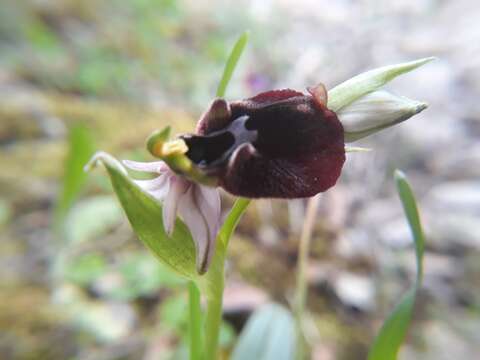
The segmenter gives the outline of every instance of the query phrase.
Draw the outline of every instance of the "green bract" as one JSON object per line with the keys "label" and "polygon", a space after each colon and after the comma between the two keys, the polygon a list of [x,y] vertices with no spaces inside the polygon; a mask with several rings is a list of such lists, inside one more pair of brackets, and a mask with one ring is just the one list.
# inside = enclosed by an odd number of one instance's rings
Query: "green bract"
{"label": "green bract", "polygon": [[162,205],[139,188],[127,174],[126,170],[120,162],[105,152],[98,152],[87,165],[87,169],[99,163],[104,165],[110,177],[115,192],[135,232],[139,238],[154,254],[159,260],[181,276],[193,279],[198,277],[195,263],[195,249],[191,234],[183,222],[177,218],[175,229],[170,237],[166,234],[162,220]]}
{"label": "green bract", "polygon": [[336,112],[340,110],[354,101],[367,94],[378,89],[398,76],[402,74],[407,73],[435,59],[434,57],[427,57],[429,58],[420,59],[415,61],[386,66],[371,70],[360,74],[336,86],[332,89],[328,91],[328,108]]}

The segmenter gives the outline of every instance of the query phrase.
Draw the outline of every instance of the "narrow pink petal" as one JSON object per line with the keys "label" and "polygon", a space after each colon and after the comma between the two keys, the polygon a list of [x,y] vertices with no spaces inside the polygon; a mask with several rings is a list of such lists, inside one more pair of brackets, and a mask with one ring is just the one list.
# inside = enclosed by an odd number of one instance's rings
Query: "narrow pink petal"
{"label": "narrow pink petal", "polygon": [[196,185],[196,192],[195,190],[196,201],[206,221],[209,232],[209,237],[214,246],[215,241],[220,224],[221,212],[221,203],[219,191],[215,188],[201,185]]}
{"label": "narrow pink petal", "polygon": [[160,173],[165,171],[169,168],[168,167],[163,161],[147,162],[140,162],[129,160],[122,160],[123,164],[128,168],[135,171],[146,172],[156,173]]}
{"label": "narrow pink petal", "polygon": [[213,250],[208,228],[205,217],[203,216],[197,203],[196,204],[195,195],[196,187],[192,186],[180,199],[179,210],[183,220],[188,227],[192,235],[195,244],[196,252],[196,261],[197,271],[201,274],[205,272],[208,268],[209,263]]}
{"label": "narrow pink petal", "polygon": [[177,209],[180,197],[187,191],[191,183],[175,175],[171,175],[169,179],[169,186],[167,195],[163,204],[163,223],[167,234],[171,235],[174,229],[175,222],[176,218]]}
{"label": "narrow pink petal", "polygon": [[165,186],[167,181],[167,177],[169,177],[165,174],[163,174],[159,176],[152,179],[144,180],[133,180],[135,184],[141,188],[143,190],[148,192],[159,189],[160,188]]}
{"label": "narrow pink petal", "polygon": [[168,181],[166,181],[165,186],[149,191],[149,194],[155,198],[156,199],[163,202],[166,198],[168,194],[169,187],[168,185]]}
{"label": "narrow pink petal", "polygon": [[135,184],[141,188],[145,192],[157,200],[163,202],[168,194],[170,186],[169,181],[171,174],[167,173],[164,173],[159,176],[153,179],[149,180],[133,180]]}

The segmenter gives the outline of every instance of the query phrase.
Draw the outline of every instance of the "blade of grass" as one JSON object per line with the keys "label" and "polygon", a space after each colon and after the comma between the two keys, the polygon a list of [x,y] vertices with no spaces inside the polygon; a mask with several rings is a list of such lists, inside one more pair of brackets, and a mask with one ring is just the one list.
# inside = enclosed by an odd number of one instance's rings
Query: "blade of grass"
{"label": "blade of grass", "polygon": [[420,286],[423,275],[423,256],[425,243],[424,236],[417,205],[413,192],[404,173],[399,170],[396,170],[394,175],[398,193],[401,199],[405,214],[407,218],[412,235],[414,239],[416,253],[417,269],[417,284]]}
{"label": "blade of grass", "polygon": [[398,193],[400,197],[404,210],[407,219],[414,239],[416,256],[417,274],[415,282],[407,293],[403,297],[386,320],[379,332],[369,352],[368,360],[395,360],[401,345],[406,335],[410,321],[412,317],[417,292],[421,285],[423,274],[423,257],[425,241],[417,206],[415,198],[410,186],[403,172],[396,170],[394,175]]}
{"label": "blade of grass", "polygon": [[232,207],[227,218],[226,218],[219,235],[221,237],[225,247],[226,248],[233,232],[239,222],[241,217],[251,201],[250,199],[242,198],[237,198]]}
{"label": "blade of grass", "polygon": [[62,188],[56,203],[54,211],[54,227],[57,231],[61,230],[65,216],[80,192],[86,180],[87,174],[83,171],[83,167],[93,154],[95,149],[94,144],[93,137],[90,130],[82,124],[74,125],[69,131],[68,142],[68,152],[64,167],[64,173],[62,181]]}
{"label": "blade of grass", "polygon": [[248,42],[249,35],[249,31],[245,31],[239,38],[235,44],[226,63],[223,74],[216,92],[216,97],[224,97],[225,95],[226,89],[236,67],[240,57],[242,54],[244,49]]}

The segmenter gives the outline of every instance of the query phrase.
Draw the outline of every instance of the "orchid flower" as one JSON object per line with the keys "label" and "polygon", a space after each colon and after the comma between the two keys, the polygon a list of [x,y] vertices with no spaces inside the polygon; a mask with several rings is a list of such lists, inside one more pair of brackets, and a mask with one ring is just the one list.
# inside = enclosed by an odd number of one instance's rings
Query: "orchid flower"
{"label": "orchid flower", "polygon": [[[180,149],[176,154],[183,155],[189,164],[188,168],[178,168],[176,172],[189,176],[194,180],[221,187],[233,195],[250,198],[299,198],[310,197],[327,190],[335,184],[339,177],[345,160],[345,143],[359,139],[405,120],[426,108],[426,104],[393,95],[383,91],[377,91],[361,97],[336,113],[327,107],[328,95],[324,85],[307,88],[308,94],[289,89],[268,91],[244,100],[229,102],[219,98],[214,100],[198,122],[196,133],[180,135],[174,142],[162,144]],[[156,151],[152,149],[153,154],[163,158],[167,155]]]}
{"label": "orchid flower", "polygon": [[215,241],[219,227],[221,214],[220,197],[218,190],[214,188],[192,182],[183,177],[176,174],[162,161],[148,162],[140,162],[124,160],[123,165],[132,170],[155,174],[155,178],[148,180],[134,180],[134,183],[157,200],[163,203],[163,222],[166,233],[170,236],[173,232],[177,215],[177,210],[190,230],[195,243],[197,270],[201,274],[207,270],[215,247]]}
{"label": "orchid flower", "polygon": [[244,100],[229,103],[221,99],[216,99],[200,120],[197,129],[197,134],[179,136],[187,144],[188,150],[185,155],[207,175],[218,179],[218,185],[234,195],[252,198],[296,198],[309,197],[326,190],[335,184],[340,174],[345,158],[343,127],[335,114],[326,107],[326,91],[322,84],[310,89],[308,95],[290,89],[269,91]]}
{"label": "orchid flower", "polygon": [[132,170],[154,173],[156,177],[150,180],[134,180],[135,185],[162,204],[164,230],[169,236],[174,229],[177,212],[189,228],[195,244],[197,270],[200,274],[207,271],[213,254],[221,217],[219,187],[236,196],[248,198],[303,198],[313,196],[334,186],[340,176],[346,157],[347,144],[404,121],[426,108],[426,104],[378,90],[386,83],[402,73],[407,72],[433,59],[429,58],[412,62],[380,68],[359,75],[341,84],[328,92],[322,84],[307,88],[307,94],[292,89],[270,90],[246,99],[229,102],[222,98],[215,98],[197,123],[195,133],[178,135],[171,140],[169,127],[151,135],[147,142],[147,148],[153,156],[161,160],[148,163],[142,163],[125,160],[123,164]]}

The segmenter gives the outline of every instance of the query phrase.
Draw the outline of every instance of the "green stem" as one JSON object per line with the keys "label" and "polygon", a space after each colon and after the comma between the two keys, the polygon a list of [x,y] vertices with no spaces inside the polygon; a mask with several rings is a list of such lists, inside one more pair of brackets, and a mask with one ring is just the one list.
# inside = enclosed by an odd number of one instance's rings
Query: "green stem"
{"label": "green stem", "polygon": [[202,360],[202,340],[201,336],[202,326],[200,299],[200,294],[199,290],[194,282],[190,281],[188,286],[189,292],[189,314],[190,336],[190,360]]}
{"label": "green stem", "polygon": [[[207,301],[207,308],[206,337],[206,360],[217,360],[218,346],[219,333],[222,317],[222,307],[223,303],[222,299],[212,298]],[[223,294],[223,288],[222,291]]]}
{"label": "green stem", "polygon": [[207,295],[207,307],[205,328],[206,334],[206,360],[216,360],[218,353],[218,344],[220,329],[222,318],[223,294],[224,288],[224,256],[217,258],[218,262],[216,268],[209,271],[213,271],[213,276],[211,276],[211,281],[213,281],[215,285],[215,292]]}
{"label": "green stem", "polygon": [[308,200],[307,208],[299,245],[299,252],[297,266],[297,278],[294,307],[297,323],[297,335],[298,339],[297,346],[297,359],[304,359],[306,350],[305,347],[305,338],[303,332],[303,320],[305,308],[307,292],[307,280],[306,273],[308,262],[308,258],[312,234],[319,203],[320,195],[316,195]]}
{"label": "green stem", "polygon": [[216,253],[213,259],[208,272],[205,277],[202,277],[202,289],[207,299],[207,308],[205,328],[206,334],[206,360],[216,360],[217,358],[219,333],[222,319],[222,311],[225,276],[225,261],[227,245],[241,217],[247,208],[250,202],[248,199],[238,198],[234,204],[223,224],[218,236]]}

